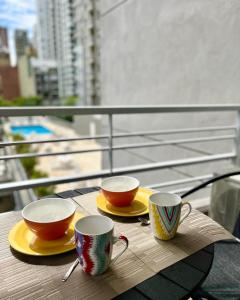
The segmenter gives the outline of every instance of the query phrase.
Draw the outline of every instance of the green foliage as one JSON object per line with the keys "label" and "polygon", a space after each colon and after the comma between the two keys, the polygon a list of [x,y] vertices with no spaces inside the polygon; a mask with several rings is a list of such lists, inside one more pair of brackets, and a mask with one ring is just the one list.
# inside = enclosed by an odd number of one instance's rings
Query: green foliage
{"label": "green foliage", "polygon": [[17,106],[38,106],[42,104],[42,100],[41,97],[37,96],[33,96],[29,97],[20,97],[13,100],[14,105]]}
{"label": "green foliage", "polygon": [[35,157],[32,157],[28,158],[22,158],[21,161],[22,164],[28,176],[28,177],[32,178],[32,174],[33,175],[35,171],[35,167],[37,163],[37,159]]}
{"label": "green foliage", "polygon": [[[30,151],[30,145],[26,144],[27,145],[16,145],[16,152],[20,154],[29,153]],[[13,141],[23,141],[24,139],[24,137],[20,134],[12,134]]]}
{"label": "green foliage", "polygon": [[33,96],[29,97],[19,97],[10,101],[7,100],[0,97],[0,106],[37,106],[42,104],[42,98],[38,96]]}
{"label": "green foliage", "polygon": [[43,171],[34,169],[34,171],[32,173],[31,178],[34,179],[40,178],[44,178],[48,177],[48,173]]}
{"label": "green foliage", "polygon": [[[21,162],[29,178],[33,179],[49,177],[47,173],[36,169],[37,162],[37,158],[35,157],[31,157],[29,158],[23,158],[22,157]],[[54,193],[55,187],[56,186],[52,186],[48,187],[37,187],[33,189],[38,197],[43,197]],[[27,144],[25,145],[17,145],[16,148],[16,152],[20,154],[27,153],[31,152],[31,146]],[[20,141],[24,140],[23,136],[19,134],[13,134],[12,137],[14,141]]]}
{"label": "green foliage", "polygon": [[36,194],[39,198],[42,197],[43,197],[54,194],[55,188],[54,186],[44,187],[43,186],[41,187],[34,188],[34,190]]}
{"label": "green foliage", "polygon": [[74,96],[70,96],[64,99],[64,105],[69,106],[75,106],[78,100],[78,97]]}
{"label": "green foliage", "polygon": [[[76,96],[70,96],[68,97],[63,99],[63,105],[66,106],[74,106],[76,105],[78,101],[78,97]],[[73,116],[67,115],[63,116],[60,116],[60,118],[64,119],[64,120],[69,122],[73,122]]]}
{"label": "green foliage", "polygon": [[[34,190],[38,197],[42,197],[53,194],[55,189],[55,187],[54,186],[51,186],[47,187],[40,187],[34,188]],[[34,169],[34,170],[31,176],[32,179],[43,178],[48,177],[48,174],[45,172],[38,170]]]}
{"label": "green foliage", "polygon": [[15,134],[11,134],[12,136],[13,141],[20,141],[24,140],[24,138],[21,134],[17,133],[13,133]]}
{"label": "green foliage", "polygon": [[73,122],[73,116],[68,115],[66,116],[62,116],[62,120],[63,118],[64,120],[69,122]]}
{"label": "green foliage", "polygon": [[12,102],[4,99],[5,98],[0,97],[0,106],[13,106]]}

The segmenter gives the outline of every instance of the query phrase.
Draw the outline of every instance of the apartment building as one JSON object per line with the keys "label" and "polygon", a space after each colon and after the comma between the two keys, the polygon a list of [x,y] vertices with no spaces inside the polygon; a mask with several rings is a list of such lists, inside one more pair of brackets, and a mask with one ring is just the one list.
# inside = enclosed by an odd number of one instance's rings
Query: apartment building
{"label": "apartment building", "polygon": [[31,61],[31,65],[34,72],[35,78],[35,86],[37,95],[41,96],[44,101],[45,106],[46,105],[52,105],[57,104],[59,100],[58,89],[58,83],[57,68],[56,61],[52,60],[43,60],[43,61],[38,59],[32,58]]}
{"label": "apartment building", "polygon": [[15,47],[17,60],[23,55],[25,54],[25,49],[27,48],[29,44],[27,32],[26,30],[16,29],[14,33]]}
{"label": "apartment building", "polygon": [[56,105],[59,103],[58,86],[57,66],[55,60],[41,60],[27,53],[19,58],[18,67],[21,96],[26,97],[39,95],[42,98],[45,105]]}
{"label": "apartment building", "polygon": [[68,0],[37,0],[37,14],[36,39],[35,37],[38,53],[39,60],[55,60],[56,62],[58,78],[58,93],[60,98],[64,98],[69,96],[76,95],[75,90],[75,76],[73,64],[74,57],[73,56],[73,30],[74,30],[72,22],[73,15],[72,10],[72,1]]}
{"label": "apartment building", "polygon": [[3,27],[0,27],[0,66],[9,66],[10,64],[10,57],[8,44],[7,29]]}
{"label": "apartment building", "polygon": [[38,57],[41,59],[52,60],[56,60],[56,39],[55,16],[55,2],[52,0],[36,0],[37,16],[37,23],[34,29],[36,48],[37,46]]}
{"label": "apartment building", "polygon": [[17,67],[11,67],[10,64],[10,53],[8,45],[8,36],[7,29],[2,27],[0,27],[0,97],[3,97],[4,99],[11,100],[15,98],[20,96],[19,82],[18,73]]}
{"label": "apartment building", "polygon": [[80,95],[80,104],[90,105],[99,104],[100,102],[100,51],[99,42],[100,38],[99,33],[99,0],[73,0],[74,22],[74,30],[75,45],[74,49],[75,59],[75,71],[77,80],[76,87],[77,94]]}
{"label": "apartment building", "polygon": [[36,34],[35,40],[38,48],[38,55],[40,59],[53,59],[57,61],[58,75],[58,86],[60,98],[64,98],[72,95],[79,96],[79,103],[87,105],[100,103],[99,66],[99,51],[98,42],[99,38],[98,21],[98,0],[37,0],[37,7],[38,23],[35,30]]}
{"label": "apartment building", "polygon": [[56,55],[58,70],[58,75],[59,95],[64,98],[70,96],[76,95],[75,86],[75,80],[74,59],[74,55],[73,50],[75,42],[74,37],[73,16],[73,12],[72,1],[68,0],[57,0],[53,1],[54,5],[55,15],[55,27],[56,49]]}

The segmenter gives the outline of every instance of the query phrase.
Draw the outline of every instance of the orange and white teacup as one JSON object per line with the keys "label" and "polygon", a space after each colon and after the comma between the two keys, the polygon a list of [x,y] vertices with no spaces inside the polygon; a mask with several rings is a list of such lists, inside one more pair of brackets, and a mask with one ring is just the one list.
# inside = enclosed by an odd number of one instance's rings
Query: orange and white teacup
{"label": "orange and white teacup", "polygon": [[111,177],[106,179],[102,181],[101,188],[101,190],[104,196],[107,200],[108,202],[114,206],[122,207],[131,205],[131,203],[134,199],[138,190],[139,186],[139,182],[136,178],[128,176],[114,176],[116,177]]}
{"label": "orange and white teacup", "polygon": [[39,200],[33,202],[24,207],[22,211],[22,216],[26,224],[31,231],[38,237],[44,240],[52,240],[57,239],[62,237],[68,229],[73,218],[75,213],[76,207],[72,200],[70,199],[47,198]]}

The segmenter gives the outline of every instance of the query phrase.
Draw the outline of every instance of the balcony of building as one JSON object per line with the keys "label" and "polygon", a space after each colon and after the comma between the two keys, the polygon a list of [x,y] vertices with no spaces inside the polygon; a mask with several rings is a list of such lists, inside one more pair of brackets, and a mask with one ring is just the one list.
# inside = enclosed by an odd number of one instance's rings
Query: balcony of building
{"label": "balcony of building", "polygon": [[[64,107],[24,108],[1,108],[2,128],[1,154],[0,158],[1,164],[7,166],[9,175],[7,181],[3,180],[0,185],[0,193],[10,193],[15,200],[15,209],[19,209],[27,203],[37,198],[32,189],[43,186],[57,186],[58,190],[70,188],[98,185],[103,177],[127,174],[132,174],[140,180],[142,186],[157,190],[174,192],[181,195],[192,187],[212,177],[217,173],[231,165],[239,163],[239,134],[238,121],[240,106],[236,105],[205,105],[203,106],[133,106],[109,107]],[[41,170],[51,170],[48,178],[30,179],[21,164],[22,159],[32,159],[41,160]],[[50,134],[42,135],[33,132],[19,141],[14,141],[11,134],[13,126],[30,126],[38,124],[50,129]],[[189,198],[193,206],[205,212],[209,209],[210,197],[210,187],[195,196]],[[222,116],[222,125],[213,117],[211,122],[205,125],[195,127],[194,116],[213,116],[213,113]],[[16,148],[24,145],[32,145],[29,153],[18,153]],[[231,113],[236,117],[232,119],[232,123],[224,123],[224,117],[225,113]],[[186,121],[181,126],[175,121],[175,128],[173,120],[182,115],[186,116]],[[164,128],[153,126],[156,120],[166,118]],[[74,123],[68,123],[63,120],[66,116],[74,118]],[[55,129],[61,122],[61,130]],[[137,130],[138,125],[143,128],[146,130]],[[68,169],[68,172],[62,172],[61,168]],[[51,173],[52,169],[58,169],[58,172]],[[136,118],[136,125],[132,126],[134,118]]]}
{"label": "balcony of building", "polygon": [[[110,176],[127,175],[136,177],[140,182],[140,188],[151,193],[155,191],[165,191],[178,194],[191,203],[192,207],[208,215],[213,197],[213,186],[209,185],[197,193],[188,193],[196,186],[203,186],[206,180],[215,180],[217,175],[230,170],[232,175],[239,173],[240,105],[183,105],[179,106],[122,106],[110,107],[106,106],[64,107],[8,107],[0,108],[1,122],[0,169],[5,176],[0,178],[0,211],[20,210],[29,203],[41,198],[38,194],[40,188],[50,188],[44,197],[54,192],[55,197],[76,199],[87,195],[89,201],[77,202],[82,209],[85,204],[93,209],[90,214],[96,214],[96,199],[102,179]],[[167,268],[163,269],[163,273],[170,269],[169,274],[177,274],[174,280],[170,279],[170,285],[180,282],[188,283],[189,277],[193,277],[194,287],[190,286],[184,293],[192,292],[206,277],[212,265],[213,257],[231,257],[232,269],[226,268],[225,274],[235,274],[237,269],[237,255],[226,252],[226,245],[217,244],[213,246],[211,242],[232,237],[229,233],[202,213],[193,209],[187,226],[181,228],[189,230],[192,241],[185,246],[186,240],[181,243],[186,251],[185,258]],[[239,209],[234,204],[238,203],[239,178],[235,178],[226,189],[230,203],[225,211],[229,222],[232,209],[237,217]],[[139,218],[127,224],[120,221],[121,226],[130,226],[128,234],[132,246],[136,237],[131,235],[133,228],[137,228],[139,237],[146,232],[139,223]],[[4,234],[3,238],[6,244],[6,233],[12,221],[12,216],[17,216],[19,211],[5,214],[1,214]],[[202,231],[205,230],[206,247],[190,256],[188,252],[198,244],[201,249]],[[232,251],[237,251],[238,239],[233,239],[227,246]],[[176,295],[168,299],[181,299],[177,292],[180,284],[170,290]],[[29,172],[32,161],[37,162],[34,174]],[[164,241],[165,249],[162,253],[167,253],[171,244]],[[158,287],[150,282],[149,287],[156,289],[159,296]],[[147,233],[149,246],[154,239]],[[193,270],[191,258],[197,263]],[[222,183],[217,188],[221,193],[223,189]],[[185,236],[181,231],[176,240]],[[9,251],[8,243],[3,253]],[[202,271],[202,265],[207,265],[206,270]],[[9,224],[5,221],[10,216]],[[10,252],[10,257],[6,262],[13,258]],[[227,289],[231,285],[227,281]],[[175,252],[177,247],[173,242]],[[51,263],[56,259],[51,257]],[[156,276],[161,277],[160,271]],[[168,278],[163,275],[164,281]],[[160,252],[156,252],[157,258]],[[45,270],[50,266],[44,266]]]}

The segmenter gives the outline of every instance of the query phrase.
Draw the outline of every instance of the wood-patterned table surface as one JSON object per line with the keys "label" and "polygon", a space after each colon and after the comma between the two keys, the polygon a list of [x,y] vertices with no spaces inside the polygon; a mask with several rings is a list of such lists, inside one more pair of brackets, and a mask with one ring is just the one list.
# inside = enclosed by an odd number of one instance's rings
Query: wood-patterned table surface
{"label": "wood-patterned table surface", "polygon": [[[149,267],[149,274],[136,273],[139,283],[133,286],[131,283],[127,283],[124,293],[116,288],[117,282],[111,285],[103,284],[100,277],[95,277],[90,280],[88,276],[80,272],[81,276],[76,272],[73,273],[71,278],[65,283],[61,283],[61,278],[76,257],[75,250],[64,254],[48,257],[36,257],[28,256],[18,253],[9,247],[7,239],[9,231],[16,222],[22,218],[20,212],[8,212],[0,215],[0,299],[89,299],[112,299],[110,298],[122,299],[187,299],[193,290],[202,283],[210,270],[214,254],[214,246],[210,245],[181,260],[174,264],[165,268],[159,272],[153,272]],[[67,191],[56,195],[62,198],[74,197],[98,190],[98,188],[89,188],[72,191]],[[131,261],[130,264],[136,264],[136,269],[142,270],[137,259],[136,262]],[[118,272],[134,272],[126,267],[125,270]],[[125,259],[127,262],[127,255]]]}

